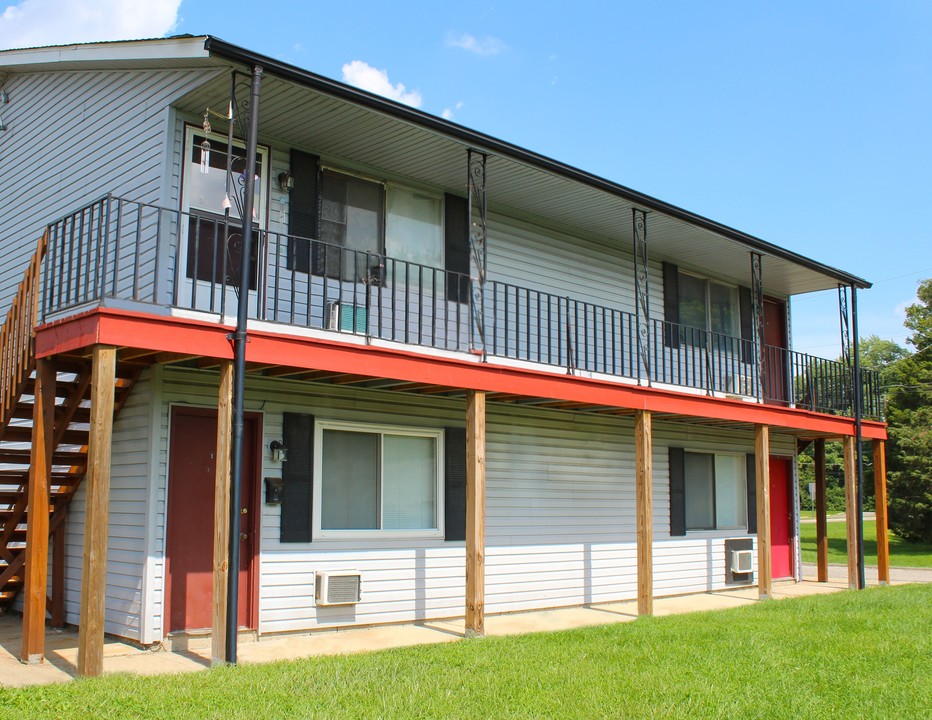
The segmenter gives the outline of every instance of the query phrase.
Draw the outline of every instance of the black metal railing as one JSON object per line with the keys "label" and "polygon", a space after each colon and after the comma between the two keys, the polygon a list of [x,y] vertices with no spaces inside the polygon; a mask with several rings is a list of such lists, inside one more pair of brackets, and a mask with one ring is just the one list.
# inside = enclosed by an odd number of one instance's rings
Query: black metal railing
{"label": "black metal railing", "polygon": [[[842,363],[769,346],[761,349],[759,372],[756,346],[752,341],[659,320],[649,322],[646,359],[639,354],[636,317],[629,311],[489,279],[478,294],[468,276],[372,252],[353,250],[317,240],[257,230],[249,289],[249,317],[256,320],[318,329],[450,351],[469,352],[565,368],[568,373],[600,374],[744,397],[831,414],[852,414],[851,370]],[[43,268],[42,320],[53,319],[89,303],[130,301],[231,316],[236,309],[241,253],[241,220],[205,213],[185,213],[108,195],[49,225],[49,245]],[[875,371],[862,371],[864,416],[881,417],[881,391]]]}

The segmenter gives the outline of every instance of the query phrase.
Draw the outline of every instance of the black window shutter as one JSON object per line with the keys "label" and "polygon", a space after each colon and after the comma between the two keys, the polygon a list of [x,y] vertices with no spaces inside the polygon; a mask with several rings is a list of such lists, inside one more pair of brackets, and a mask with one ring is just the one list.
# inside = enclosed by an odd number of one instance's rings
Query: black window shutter
{"label": "black window shutter", "polygon": [[467,302],[469,297],[469,281],[470,269],[468,204],[467,199],[446,193],[444,202],[445,256],[445,269],[448,273],[446,286],[447,299],[456,302]]}
{"label": "black window shutter", "polygon": [[313,462],[314,416],[308,414],[284,413],[282,442],[287,450],[287,459],[282,463],[283,495],[281,506],[281,542],[310,542],[312,538]]}
{"label": "black window shutter", "polygon": [[669,460],[670,496],[670,536],[684,536],[686,532],[685,503],[685,452],[683,448],[672,447],[668,449]]}
{"label": "black window shutter", "polygon": [[310,268],[310,244],[306,239],[319,239],[321,194],[320,161],[319,157],[299,150],[291,149],[290,170],[295,185],[290,192],[288,235],[293,237],[289,238],[288,268],[302,272],[308,272]]}
{"label": "black window shutter", "polygon": [[756,484],[756,457],[754,453],[750,453],[746,455],[747,473],[747,510],[748,516],[747,521],[749,533],[757,533],[757,507]]}
{"label": "black window shutter", "polygon": [[664,318],[666,322],[664,334],[664,346],[674,348],[679,348],[679,330],[674,326],[679,324],[679,300],[678,277],[678,267],[672,263],[662,262],[664,297]]}
{"label": "black window shutter", "polygon": [[466,529],[466,430],[462,428],[445,428],[445,449],[444,453],[445,471],[445,540],[464,540]]}
{"label": "black window shutter", "polygon": [[753,361],[754,357],[753,343],[754,335],[753,327],[754,323],[751,292],[750,288],[744,287],[739,287],[739,305],[741,340],[741,358],[743,363],[749,363]]}

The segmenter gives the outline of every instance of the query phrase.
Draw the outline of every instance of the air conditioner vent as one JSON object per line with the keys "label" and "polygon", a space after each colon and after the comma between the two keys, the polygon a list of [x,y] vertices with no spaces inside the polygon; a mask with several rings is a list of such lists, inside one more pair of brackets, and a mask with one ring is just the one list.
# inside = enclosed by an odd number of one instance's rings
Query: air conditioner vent
{"label": "air conditioner vent", "polygon": [[359,603],[361,598],[361,572],[353,570],[318,572],[316,576],[316,600],[318,605],[347,605]]}
{"label": "air conditioner vent", "polygon": [[324,321],[324,325],[328,330],[358,333],[363,333],[367,332],[368,318],[367,307],[360,305],[355,306],[351,303],[328,302]]}
{"label": "air conditioner vent", "polygon": [[737,574],[746,574],[753,572],[752,560],[753,562],[752,550],[743,550],[733,550],[731,558],[731,572]]}

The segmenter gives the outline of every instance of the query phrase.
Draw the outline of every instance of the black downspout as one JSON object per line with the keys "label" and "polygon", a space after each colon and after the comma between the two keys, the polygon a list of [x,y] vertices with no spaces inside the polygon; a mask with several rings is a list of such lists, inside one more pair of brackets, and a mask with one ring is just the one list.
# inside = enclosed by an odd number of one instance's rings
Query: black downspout
{"label": "black downspout", "polygon": [[259,101],[260,90],[263,68],[257,64],[253,70],[250,98],[244,191],[245,195],[242,213],[243,233],[236,329],[233,335],[234,353],[232,439],[229,539],[229,559],[226,631],[226,661],[235,666],[237,659],[238,603],[240,550],[242,455],[244,420],[245,353],[246,349],[249,290],[251,271],[252,221],[254,200]]}
{"label": "black downspout", "polygon": [[866,586],[863,541],[863,464],[862,441],[862,389],[859,354],[859,339],[857,301],[857,287],[852,285],[851,307],[853,342],[853,378],[854,390],[853,395],[855,427],[857,486],[856,490],[857,518],[856,548],[858,565],[858,588],[863,590]]}

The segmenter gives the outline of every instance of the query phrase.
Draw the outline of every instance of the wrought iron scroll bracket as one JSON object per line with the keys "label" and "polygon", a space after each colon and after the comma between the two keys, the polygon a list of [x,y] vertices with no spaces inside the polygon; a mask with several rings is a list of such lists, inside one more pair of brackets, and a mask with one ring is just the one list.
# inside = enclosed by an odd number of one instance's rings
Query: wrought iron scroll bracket
{"label": "wrought iron scroll bracket", "polygon": [[467,152],[468,176],[468,194],[469,240],[471,264],[471,281],[472,319],[471,350],[484,356],[486,351],[485,332],[485,304],[484,289],[486,278],[487,256],[487,233],[488,227],[486,185],[487,154],[469,148]]}
{"label": "wrought iron scroll bracket", "polygon": [[650,353],[650,321],[648,267],[647,212],[636,208],[632,208],[632,229],[635,272],[637,348],[640,360],[639,379],[642,370],[649,387],[652,379]]}
{"label": "wrought iron scroll bracket", "polygon": [[848,290],[846,285],[838,284],[839,309],[840,329],[841,349],[842,359],[846,367],[850,370],[851,366],[850,338],[848,300]]}
{"label": "wrought iron scroll bracket", "polygon": [[765,342],[765,333],[763,307],[762,258],[761,253],[751,252],[751,293],[755,350],[754,354],[756,366],[756,375],[758,379],[757,390],[757,397],[760,402],[764,402],[765,390],[764,364]]}

